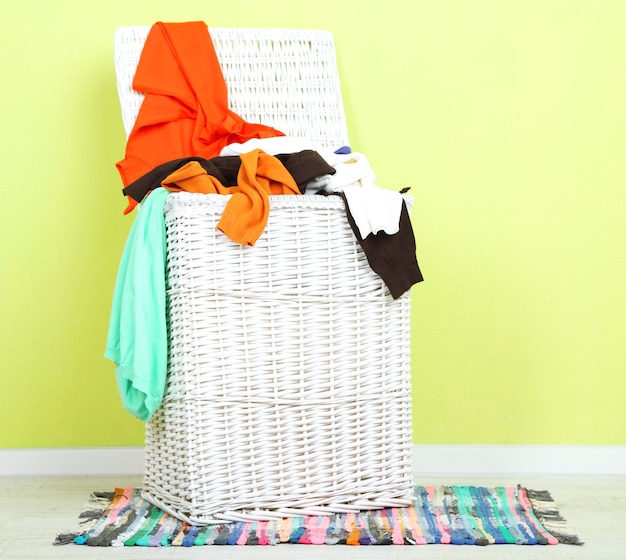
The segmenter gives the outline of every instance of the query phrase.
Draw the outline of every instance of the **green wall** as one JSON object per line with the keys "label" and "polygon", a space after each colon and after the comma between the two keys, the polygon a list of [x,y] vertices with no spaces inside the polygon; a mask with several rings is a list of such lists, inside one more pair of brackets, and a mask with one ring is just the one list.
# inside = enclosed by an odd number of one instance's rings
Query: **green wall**
{"label": "green wall", "polygon": [[2,32],[0,105],[3,166],[0,208],[0,376],[2,392],[0,447],[141,445],[144,425],[123,411],[117,395],[112,364],[103,358],[112,290],[119,259],[132,218],[121,215],[124,204],[114,163],[123,157],[124,141],[113,68],[113,34],[116,26],[202,19],[212,26],[329,28],[335,35],[352,147],[367,154],[381,186],[396,189],[411,185],[415,203],[412,215],[425,282],[413,290],[414,439],[416,443],[626,444],[625,381],[626,247],[626,4],[621,0],[458,0],[320,1],[313,3],[285,0],[210,2],[195,0],[112,0],[97,3],[78,0],[3,0],[0,6]]}

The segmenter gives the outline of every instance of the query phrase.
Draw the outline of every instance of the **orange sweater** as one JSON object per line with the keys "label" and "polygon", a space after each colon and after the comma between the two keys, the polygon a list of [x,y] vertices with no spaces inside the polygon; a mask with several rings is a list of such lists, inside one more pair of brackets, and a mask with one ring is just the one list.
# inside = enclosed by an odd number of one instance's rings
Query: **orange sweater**
{"label": "orange sweater", "polygon": [[[249,123],[229,109],[227,88],[207,25],[202,21],[181,23],[157,23],[152,26],[145,43],[133,82],[134,89],[146,94],[127,142],[125,158],[116,164],[125,187],[161,163],[182,157],[197,156],[208,158],[217,156],[223,147],[233,142],[243,142],[249,139],[282,136],[282,132],[264,125]],[[137,204],[130,199],[129,211]]]}
{"label": "orange sweater", "polygon": [[227,203],[217,228],[235,242],[252,247],[265,228],[270,210],[269,194],[301,194],[299,189],[292,176],[278,159],[258,149],[240,156],[241,164],[237,179],[237,186],[225,187],[214,177],[208,174],[198,161],[190,161],[164,179],[162,186],[168,190],[176,192],[182,191],[209,194],[228,194],[232,196]]}

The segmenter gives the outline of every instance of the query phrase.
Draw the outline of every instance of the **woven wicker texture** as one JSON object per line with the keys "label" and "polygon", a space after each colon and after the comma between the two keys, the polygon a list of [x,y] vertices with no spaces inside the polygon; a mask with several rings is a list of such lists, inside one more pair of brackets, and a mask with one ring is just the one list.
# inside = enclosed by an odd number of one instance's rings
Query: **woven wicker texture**
{"label": "woven wicker texture", "polygon": [[[344,205],[339,197],[272,196],[268,225],[254,247],[238,246],[215,229],[229,197],[179,193],[169,195],[166,210],[168,257],[168,313],[170,361],[165,399],[146,427],[146,457],[143,490],[146,499],[179,518],[195,524],[408,505],[412,500],[410,364],[409,360],[409,293],[394,301],[382,280],[372,271],[347,222]],[[229,90],[231,108],[250,122],[263,123],[330,148],[348,144],[332,37],[327,31],[231,29],[210,29]],[[130,86],[148,27],[119,28],[114,46],[125,132],[130,133],[142,99]]]}
{"label": "woven wicker texture", "polygon": [[170,195],[166,206],[171,337],[170,373],[165,401],[147,426],[144,497],[177,517],[199,524],[220,520],[252,519],[333,511],[351,511],[411,503],[411,398],[409,353],[409,294],[394,301],[380,278],[373,273],[346,220],[342,200],[311,196],[273,196],[267,228],[255,247],[237,245],[215,230],[226,202],[220,195],[192,195],[186,193]]}
{"label": "woven wicker texture", "polygon": [[[273,126],[287,135],[306,139],[331,149],[349,145],[332,33],[321,30],[263,29],[210,28],[210,32],[228,89],[230,108],[249,122]],[[114,49],[118,89],[122,110],[122,118],[126,134],[130,134],[144,96],[132,89],[132,82],[143,45],[150,28],[146,26],[117,28]]]}

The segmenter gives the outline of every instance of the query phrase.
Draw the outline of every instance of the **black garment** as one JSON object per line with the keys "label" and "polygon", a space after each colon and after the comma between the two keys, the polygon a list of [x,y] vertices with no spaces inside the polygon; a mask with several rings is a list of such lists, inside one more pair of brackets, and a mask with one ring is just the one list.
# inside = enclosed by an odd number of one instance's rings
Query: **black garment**
{"label": "black garment", "polygon": [[[193,156],[168,161],[159,165],[123,189],[123,194],[129,196],[139,203],[150,191],[161,186],[161,182],[168,176],[188,162],[198,161],[208,174],[217,178],[223,186],[228,187],[237,185],[237,178],[241,162],[240,156],[220,156],[209,159]],[[317,177],[336,173],[335,168],[329,165],[316,151],[309,150],[286,154],[280,154],[275,156],[293,177],[301,192],[304,193],[307,183]]]}
{"label": "black garment", "polygon": [[354,233],[366,256],[372,270],[380,276],[388,287],[393,298],[397,299],[413,285],[424,280],[417,261],[415,239],[407,208],[403,200],[398,232],[390,235],[383,231],[368,235],[365,239],[361,238],[358,228],[350,212],[345,195],[340,192],[345,204],[348,221]]}

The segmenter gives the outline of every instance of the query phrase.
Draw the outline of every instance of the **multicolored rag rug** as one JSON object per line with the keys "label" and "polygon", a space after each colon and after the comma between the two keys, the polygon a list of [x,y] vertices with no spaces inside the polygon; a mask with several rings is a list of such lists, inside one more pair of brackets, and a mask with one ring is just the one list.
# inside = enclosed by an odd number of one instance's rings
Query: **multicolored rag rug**
{"label": "multicolored rag rug", "polygon": [[93,546],[141,546],[145,547],[215,545],[274,545],[282,543],[306,544],[387,545],[457,544],[474,545],[505,544],[533,545],[538,544],[583,544],[569,528],[549,492],[532,490],[519,486],[500,486],[491,488],[470,486],[415,486],[415,503],[409,507],[315,516],[293,517],[270,521],[224,523],[204,526],[192,526],[165,513],[142,498],[140,488],[119,488],[112,492],[93,493],[91,499],[96,508],[83,512],[80,532],[59,535],[54,544],[62,545],[71,543]]}

